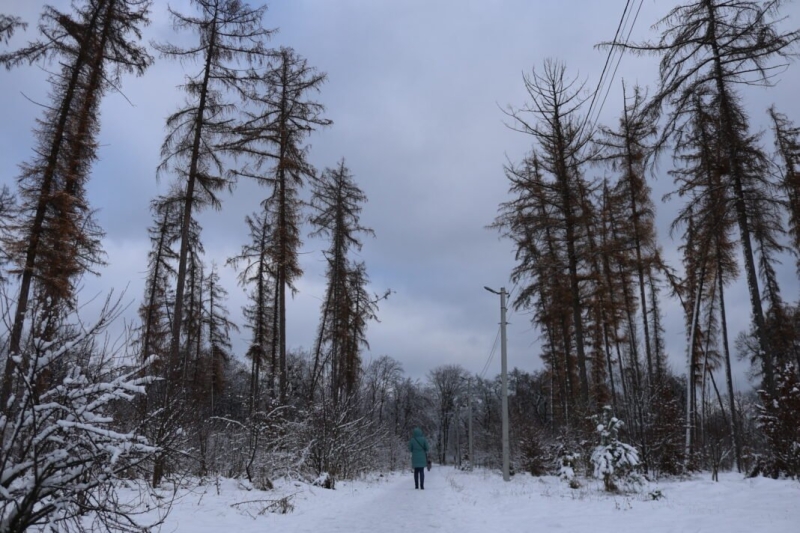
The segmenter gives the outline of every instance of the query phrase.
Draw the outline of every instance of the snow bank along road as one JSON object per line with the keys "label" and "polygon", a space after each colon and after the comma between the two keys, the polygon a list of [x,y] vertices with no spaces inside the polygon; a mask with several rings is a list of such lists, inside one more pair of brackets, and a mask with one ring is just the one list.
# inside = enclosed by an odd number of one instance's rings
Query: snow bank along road
{"label": "snow bank along road", "polygon": [[[580,489],[571,489],[554,477],[534,478],[522,473],[505,484],[497,472],[464,473],[442,466],[426,474],[426,491],[414,490],[411,474],[394,474],[365,481],[338,484],[333,491],[290,482],[272,492],[244,491],[233,480],[221,480],[218,492],[214,483],[184,494],[176,503],[161,531],[195,533],[213,532],[238,533],[277,531],[292,533],[362,532],[401,533],[435,531],[460,533],[505,531],[522,532],[660,533],[664,532],[775,533],[800,533],[800,482],[787,480],[745,479],[736,474],[722,475],[719,483],[711,482],[706,475],[689,481],[654,482],[637,495],[607,495],[593,482]],[[272,498],[293,492],[294,512],[284,515],[259,513],[263,505],[231,505],[238,502]],[[664,497],[654,502],[649,494],[659,489]]]}

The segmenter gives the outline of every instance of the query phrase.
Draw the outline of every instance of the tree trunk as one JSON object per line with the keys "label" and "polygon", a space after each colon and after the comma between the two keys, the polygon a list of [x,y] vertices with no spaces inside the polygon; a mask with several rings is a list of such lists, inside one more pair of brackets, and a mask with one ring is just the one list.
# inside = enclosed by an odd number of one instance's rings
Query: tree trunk
{"label": "tree trunk", "polygon": [[210,80],[212,59],[215,53],[217,35],[217,14],[215,13],[210,34],[198,106],[189,172],[185,198],[181,231],[181,244],[178,271],[176,285],[176,296],[175,309],[173,314],[172,335],[170,353],[170,373],[178,371],[181,332],[182,324],[184,288],[185,282],[189,244],[189,232],[192,215],[192,209],[194,198],[194,190],[198,171],[200,156],[200,148],[203,128],[205,124],[205,113],[208,90]]}
{"label": "tree trunk", "polygon": [[[726,381],[730,413],[730,427],[733,443],[737,468],[737,472],[742,472],[742,450],[738,427],[736,412],[732,378],[730,354],[727,330],[727,325],[724,295],[724,280],[720,275],[718,281],[718,286],[720,301],[721,336],[723,341]],[[718,256],[717,267],[721,272],[721,264]]]}

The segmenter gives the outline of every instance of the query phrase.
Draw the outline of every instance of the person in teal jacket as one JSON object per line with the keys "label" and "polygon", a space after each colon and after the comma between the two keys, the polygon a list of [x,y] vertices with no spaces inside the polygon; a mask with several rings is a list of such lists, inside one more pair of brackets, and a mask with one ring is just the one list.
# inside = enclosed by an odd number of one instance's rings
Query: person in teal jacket
{"label": "person in teal jacket", "polygon": [[414,475],[415,489],[419,489],[424,490],[424,472],[428,462],[428,456],[429,446],[420,428],[416,427],[413,431],[412,437],[409,442],[408,448],[412,455],[412,467],[414,471]]}

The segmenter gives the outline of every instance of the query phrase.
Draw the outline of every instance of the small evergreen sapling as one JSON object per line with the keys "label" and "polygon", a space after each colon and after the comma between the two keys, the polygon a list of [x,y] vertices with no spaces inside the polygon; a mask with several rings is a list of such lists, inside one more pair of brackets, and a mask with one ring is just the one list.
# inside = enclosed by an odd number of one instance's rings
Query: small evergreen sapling
{"label": "small evergreen sapling", "polygon": [[560,480],[568,482],[569,486],[574,489],[580,488],[581,484],[576,477],[575,470],[580,458],[579,454],[564,450],[559,457],[559,476]]}
{"label": "small evergreen sapling", "polygon": [[641,478],[636,471],[640,463],[639,454],[634,446],[618,441],[618,433],[623,425],[622,421],[613,416],[611,406],[605,406],[601,415],[596,415],[591,418],[598,424],[596,430],[600,437],[600,444],[594,450],[591,457],[591,461],[594,466],[594,476],[603,480],[606,491],[613,492],[619,490],[619,483],[630,486],[641,483]]}

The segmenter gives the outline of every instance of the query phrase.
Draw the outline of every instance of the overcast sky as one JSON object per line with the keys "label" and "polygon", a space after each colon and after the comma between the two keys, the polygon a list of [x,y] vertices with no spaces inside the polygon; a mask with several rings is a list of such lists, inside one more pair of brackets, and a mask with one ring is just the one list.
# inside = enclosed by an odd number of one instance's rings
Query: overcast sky
{"label": "overcast sky", "polygon": [[[509,199],[503,163],[520,160],[531,145],[531,138],[508,129],[502,109],[527,103],[521,76],[548,58],[559,59],[592,90],[597,83],[607,55],[593,46],[614,36],[625,0],[279,0],[271,1],[264,25],[280,29],[271,44],[292,47],[329,78],[318,97],[334,125],[311,136],[310,161],[320,170],[344,158],[368,199],[361,221],[376,231],[376,238],[366,238],[361,256],[366,263],[374,292],[395,291],[380,307],[380,323],[370,324],[368,359],[387,354],[401,362],[407,374],[418,379],[440,364],[459,364],[474,374],[482,372],[498,332],[500,298],[483,290],[483,286],[512,288],[508,277],[515,263],[511,245],[485,226],[494,221],[499,203]],[[81,299],[127,287],[128,320],[135,320],[135,309],[141,299],[149,244],[145,230],[151,222],[148,203],[171,183],[155,181],[165,119],[184,99],[175,87],[184,79],[181,65],[159,59],[142,78],[125,78],[122,94],[109,94],[103,102],[100,160],[94,167],[89,185],[90,200],[107,235],[104,244],[110,262],[99,279],[87,279]],[[31,158],[34,122],[42,110],[30,101],[47,102],[46,73],[35,67],[0,73],[0,183],[14,183],[18,164]],[[200,215],[207,263],[217,262],[229,292],[231,316],[239,321],[246,296],[225,263],[248,239],[243,217],[253,212],[268,191],[243,181],[219,211]],[[298,283],[299,294],[287,304],[289,348],[312,347],[325,287],[322,243],[305,239],[301,261],[306,274]],[[744,97],[756,127],[763,127],[765,110],[771,102],[798,122],[799,65],[791,65],[773,90],[751,89]],[[654,87],[657,59],[623,56],[599,122],[614,125],[621,108],[621,80]],[[524,313],[510,313],[508,331],[509,368],[540,369],[538,332]],[[684,373],[685,336],[682,314],[676,302],[664,301],[667,351],[674,371]],[[660,242],[671,265],[680,268],[679,257],[666,229],[675,214],[675,206],[661,203],[661,196],[673,187],[664,176],[653,183]],[[13,41],[17,45],[35,37],[35,27],[43,2],[35,0],[4,0],[0,12],[21,16],[32,25]],[[146,40],[191,42],[192,36],[173,34],[164,0],[155,0]],[[726,293],[732,337],[748,325],[749,307],[745,286],[740,282]],[[649,27],[676,2],[644,0],[631,38],[658,38]],[[785,300],[796,302],[798,289],[791,258],[781,270]],[[787,25],[800,26],[800,3],[786,3]],[[244,352],[249,332],[244,329],[232,339],[238,355]],[[500,373],[499,348],[486,375]],[[170,2],[179,11],[189,11],[188,0]],[[89,317],[98,304],[90,302],[83,310]],[[739,363],[738,386],[747,386]],[[602,176],[603,169],[589,169],[588,176]],[[52,4],[66,9],[67,1],[52,0]]]}

